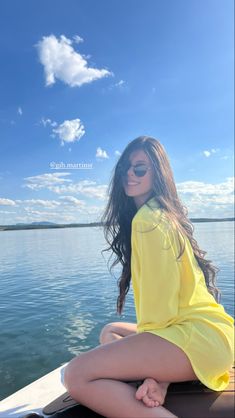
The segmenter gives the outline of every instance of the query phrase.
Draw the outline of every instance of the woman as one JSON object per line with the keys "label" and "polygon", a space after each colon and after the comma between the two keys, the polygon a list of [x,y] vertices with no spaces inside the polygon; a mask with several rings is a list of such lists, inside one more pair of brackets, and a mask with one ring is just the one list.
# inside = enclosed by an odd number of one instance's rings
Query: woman
{"label": "woman", "polygon": [[[118,161],[110,187],[109,201],[104,215],[106,238],[117,258],[113,265],[119,261],[122,265],[122,273],[119,283],[120,292],[117,303],[118,313],[122,312],[126,295],[132,282],[136,312],[137,324],[121,323],[108,324],[103,329],[100,336],[101,345],[71,360],[65,369],[64,384],[72,397],[105,417],[145,418],[150,417],[176,417],[162,406],[170,382],[198,380],[215,391],[221,391],[227,387],[229,380],[229,370],[233,361],[233,319],[225,311],[222,305],[217,302],[218,290],[215,286],[214,280],[216,269],[204,258],[205,252],[200,250],[192,234],[193,228],[187,217],[187,212],[180,202],[169,163],[163,146],[156,140],[150,137],[139,137],[128,145]],[[129,381],[144,380],[137,390]]]}

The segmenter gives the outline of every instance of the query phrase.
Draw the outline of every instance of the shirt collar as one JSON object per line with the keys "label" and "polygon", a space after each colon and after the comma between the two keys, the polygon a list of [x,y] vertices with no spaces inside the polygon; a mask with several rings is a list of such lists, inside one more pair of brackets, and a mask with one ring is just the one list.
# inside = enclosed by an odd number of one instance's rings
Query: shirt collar
{"label": "shirt collar", "polygon": [[146,202],[144,203],[149,205],[153,208],[160,208],[160,206],[159,202],[157,202],[155,197],[153,197]]}

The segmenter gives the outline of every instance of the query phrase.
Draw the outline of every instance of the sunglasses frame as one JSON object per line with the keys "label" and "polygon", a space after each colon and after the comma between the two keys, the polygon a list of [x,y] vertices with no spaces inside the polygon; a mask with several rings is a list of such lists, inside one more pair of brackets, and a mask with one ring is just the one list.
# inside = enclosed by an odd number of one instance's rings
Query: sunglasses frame
{"label": "sunglasses frame", "polygon": [[[140,163],[135,165],[130,164],[126,165],[126,167],[121,168],[122,176],[125,176],[130,168],[132,168],[133,172],[134,172],[135,176],[140,178],[145,176],[148,171],[152,168],[142,163]],[[144,169],[138,171],[138,167],[143,167]],[[145,171],[144,174],[139,175],[141,171]]]}

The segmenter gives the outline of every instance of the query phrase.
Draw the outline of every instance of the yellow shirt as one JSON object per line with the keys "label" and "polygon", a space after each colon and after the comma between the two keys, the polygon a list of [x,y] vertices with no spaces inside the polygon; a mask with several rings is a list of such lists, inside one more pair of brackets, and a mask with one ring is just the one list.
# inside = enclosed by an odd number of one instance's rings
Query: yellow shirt
{"label": "yellow shirt", "polygon": [[131,240],[132,244],[131,267],[133,289],[137,321],[137,332],[150,332],[168,340],[182,348],[189,358],[193,368],[200,381],[210,388],[218,391],[226,388],[229,381],[229,370],[233,362],[234,319],[226,313],[222,305],[217,303],[213,296],[208,292],[203,273],[199,266],[195,257],[189,240],[185,236],[185,251],[178,261],[179,245],[176,236],[176,229],[169,220],[164,212],[155,201],[155,199],[151,199],[147,202],[151,209],[145,204],[138,211],[132,221],[132,235]]}

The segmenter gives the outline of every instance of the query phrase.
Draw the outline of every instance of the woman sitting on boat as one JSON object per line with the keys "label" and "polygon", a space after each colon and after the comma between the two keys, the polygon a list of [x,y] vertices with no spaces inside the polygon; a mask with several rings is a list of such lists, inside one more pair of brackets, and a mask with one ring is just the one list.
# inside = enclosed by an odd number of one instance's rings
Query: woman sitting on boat
{"label": "woman sitting on boat", "polygon": [[[187,211],[179,199],[170,165],[164,147],[154,138],[144,136],[136,139],[128,145],[117,162],[111,184],[108,204],[103,218],[105,222],[105,233],[110,249],[114,252],[122,266],[122,272],[119,282],[120,293],[117,302],[117,312],[121,314],[127,293],[132,281],[137,324],[119,322],[108,324],[103,328],[100,337],[101,345],[71,360],[65,369],[64,384],[71,396],[77,401],[104,416],[120,418],[175,417],[173,413],[162,406],[170,383],[194,380],[198,380],[214,391],[223,391],[229,384],[229,371],[233,362],[233,318],[227,314],[218,300],[219,292],[215,285],[216,268],[204,257],[206,253],[200,249],[193,235],[193,227],[187,216]],[[136,380],[144,380],[138,389],[128,382]]]}

